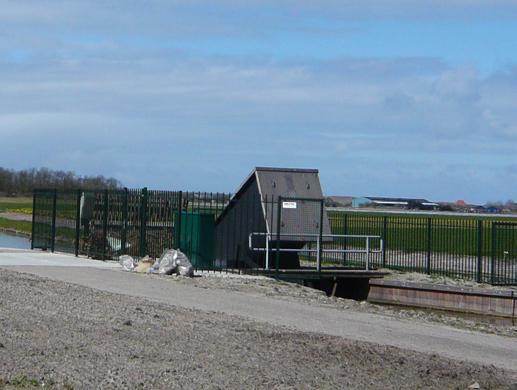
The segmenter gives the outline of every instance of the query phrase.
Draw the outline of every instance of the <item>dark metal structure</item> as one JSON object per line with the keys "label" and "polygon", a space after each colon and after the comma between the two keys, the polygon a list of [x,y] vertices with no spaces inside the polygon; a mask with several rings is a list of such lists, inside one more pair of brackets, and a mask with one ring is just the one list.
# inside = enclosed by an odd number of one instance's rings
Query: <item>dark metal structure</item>
{"label": "dark metal structure", "polygon": [[312,169],[297,169],[257,167],[248,176],[231,199],[229,204],[216,221],[216,240],[219,244],[217,255],[220,262],[226,261],[226,266],[242,266],[256,268],[265,268],[267,253],[250,251],[249,246],[250,239],[254,240],[253,245],[279,251],[279,247],[294,249],[278,256],[278,268],[291,269],[300,267],[299,253],[295,249],[300,250],[310,241],[314,241],[317,236],[330,234],[330,226],[323,203],[323,199],[318,170]]}

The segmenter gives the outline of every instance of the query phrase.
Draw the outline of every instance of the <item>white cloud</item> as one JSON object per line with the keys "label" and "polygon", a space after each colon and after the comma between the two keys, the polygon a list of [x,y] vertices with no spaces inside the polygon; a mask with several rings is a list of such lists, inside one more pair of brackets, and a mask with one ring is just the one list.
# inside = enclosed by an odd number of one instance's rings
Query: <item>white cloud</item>
{"label": "white cloud", "polygon": [[[0,38],[0,164],[16,168],[36,166],[75,170],[79,173],[115,175],[127,180],[127,185],[215,190],[231,190],[253,165],[315,166],[321,168],[328,193],[415,195],[442,199],[467,189],[477,191],[480,199],[496,198],[490,191],[515,191],[501,178],[514,164],[517,147],[517,71],[511,67],[487,76],[479,74],[474,67],[450,65],[439,59],[418,57],[377,58],[291,59],[284,61],[235,55],[231,57],[201,55],[175,46],[169,40],[214,36],[268,37],[268,31],[285,29],[297,14],[304,20],[295,22],[294,29],[311,27],[311,14],[315,9],[311,2],[286,2],[279,8],[269,9],[277,3],[223,1],[216,7],[203,8],[206,3],[160,2],[131,3],[62,1],[59,9],[44,2],[9,2],[0,20],[7,27]],[[423,11],[412,2],[401,0],[387,7],[385,2],[329,2],[314,14],[321,19],[348,18],[359,13],[392,17],[397,13],[418,14]],[[459,10],[488,10],[482,1],[427,2],[426,8],[437,7],[436,13]],[[510,2],[490,3],[510,16],[516,7]],[[229,8],[245,14],[243,18],[230,16]],[[23,48],[26,59],[13,61]],[[475,177],[485,188],[474,187]],[[254,21],[253,12],[260,11]]]}
{"label": "white cloud", "polygon": [[[495,136],[506,136],[514,143],[515,113],[509,109],[517,99],[510,90],[506,90],[506,99],[490,99],[494,95],[504,94],[504,88],[496,78],[483,79],[469,68],[425,70],[420,77],[414,70],[408,75],[398,70],[407,60],[390,61],[389,65],[378,60],[378,71],[371,70],[358,76],[352,68],[360,68],[360,61],[354,58],[347,67],[347,59],[342,59],[342,67],[332,67],[325,64],[284,64],[193,61],[173,64],[166,62],[149,66],[144,64],[78,63],[71,68],[66,64],[55,63],[36,74],[33,68],[18,72],[14,66],[0,77],[3,87],[0,99],[0,132],[27,131],[44,132],[54,128],[88,132],[92,137],[103,131],[132,134],[136,136],[151,129],[159,134],[180,134],[186,130],[210,140],[232,134],[236,140],[243,143],[257,131],[262,131],[273,140],[289,138],[294,134],[302,134],[307,143],[312,142],[308,135],[323,132],[330,138],[352,135],[361,140],[361,134],[372,134],[375,139],[357,143],[359,149],[383,148],[393,136],[399,138],[395,144],[410,151],[424,138],[429,141],[420,146],[420,150],[432,149],[437,138],[446,137],[450,140],[447,145],[439,144],[445,150],[455,151],[455,143],[461,143],[465,150],[474,152],[479,142],[488,142]],[[365,60],[365,68],[373,69],[374,60]],[[28,72],[31,77],[10,77]],[[269,140],[258,140],[262,147]],[[385,73],[392,75],[383,80]]]}

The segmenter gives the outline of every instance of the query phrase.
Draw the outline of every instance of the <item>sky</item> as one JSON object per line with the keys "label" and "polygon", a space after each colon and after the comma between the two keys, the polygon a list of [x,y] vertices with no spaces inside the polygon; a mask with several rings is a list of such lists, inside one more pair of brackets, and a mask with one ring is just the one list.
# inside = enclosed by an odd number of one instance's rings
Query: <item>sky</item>
{"label": "sky", "polygon": [[325,195],[420,197],[436,201],[463,199],[472,202],[517,200],[517,0],[416,0],[242,1],[109,0],[97,1],[0,0],[0,166],[13,169],[40,167],[73,171],[80,175],[116,176],[125,186],[169,190],[234,191],[254,166],[318,168]]}

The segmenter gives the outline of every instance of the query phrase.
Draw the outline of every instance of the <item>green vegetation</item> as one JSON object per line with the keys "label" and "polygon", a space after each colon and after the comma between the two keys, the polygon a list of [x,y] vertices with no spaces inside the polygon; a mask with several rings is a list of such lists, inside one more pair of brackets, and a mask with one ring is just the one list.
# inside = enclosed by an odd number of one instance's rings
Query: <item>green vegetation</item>
{"label": "green vegetation", "polygon": [[20,212],[28,214],[32,214],[32,198],[28,197],[0,197],[0,212]]}
{"label": "green vegetation", "polygon": [[75,226],[73,227],[57,227],[56,230],[56,238],[63,240],[71,240],[71,241],[75,240]]}
{"label": "green vegetation", "polygon": [[4,229],[9,230],[15,230],[15,231],[29,235],[31,235],[32,227],[32,223],[28,221],[19,221],[11,220],[3,218],[0,218],[0,230]]}
{"label": "green vegetation", "polygon": [[342,210],[334,210],[331,208],[327,208],[328,216],[338,216],[344,214],[348,214],[368,216],[387,217],[399,217],[422,218],[432,217],[433,219],[456,220],[486,220],[493,221],[491,220],[504,221],[517,221],[517,215],[513,214],[503,215],[497,215],[470,213],[454,213],[448,216],[447,212],[442,212],[402,211],[404,210],[396,211],[384,211],[377,209],[373,209],[370,211],[357,211],[352,209]]}
{"label": "green vegetation", "polygon": [[31,194],[34,188],[56,188],[60,190],[69,190],[79,188],[87,190],[100,189],[118,189],[122,187],[122,184],[114,178],[107,178],[101,175],[95,176],[79,176],[70,171],[51,170],[47,168],[31,169],[22,170],[18,171],[0,167],[0,192],[8,194]]}
{"label": "green vegetation", "polygon": [[[386,249],[407,252],[425,252],[429,250],[433,252],[476,256],[478,252],[478,238],[481,233],[481,250],[483,255],[490,255],[492,248],[492,222],[504,222],[513,221],[517,223],[517,218],[506,218],[470,215],[465,216],[430,215],[352,212],[328,211],[332,233],[336,234],[361,235],[378,235],[383,237]],[[516,229],[512,232],[504,232],[498,235],[497,248],[503,250],[514,247],[513,242],[517,240],[515,236]]]}
{"label": "green vegetation", "polygon": [[52,380],[48,381],[39,380],[34,378],[30,378],[25,375],[17,375],[11,379],[7,380],[0,378],[0,389],[5,387],[18,389],[37,388],[44,387],[51,390],[54,386],[54,382]]}
{"label": "green vegetation", "polygon": [[[32,215],[32,198],[28,197],[0,197],[0,212],[9,212],[28,215]],[[11,230],[29,235],[31,234],[32,226],[30,221],[20,221],[12,220],[0,217],[0,229]]]}

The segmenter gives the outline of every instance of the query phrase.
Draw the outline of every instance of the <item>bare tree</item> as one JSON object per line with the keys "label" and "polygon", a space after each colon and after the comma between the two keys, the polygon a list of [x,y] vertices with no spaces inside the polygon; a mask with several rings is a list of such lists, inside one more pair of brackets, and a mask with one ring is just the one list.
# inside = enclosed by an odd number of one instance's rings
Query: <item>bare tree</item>
{"label": "bare tree", "polygon": [[77,176],[73,171],[52,170],[45,168],[21,170],[18,171],[6,168],[0,167],[0,193],[4,193],[8,195],[21,194],[30,194],[34,188],[46,188],[69,189],[79,188],[86,189],[114,189],[121,188],[122,184],[115,178],[107,178],[101,175],[95,176]]}

